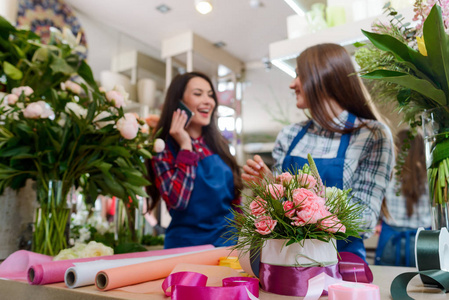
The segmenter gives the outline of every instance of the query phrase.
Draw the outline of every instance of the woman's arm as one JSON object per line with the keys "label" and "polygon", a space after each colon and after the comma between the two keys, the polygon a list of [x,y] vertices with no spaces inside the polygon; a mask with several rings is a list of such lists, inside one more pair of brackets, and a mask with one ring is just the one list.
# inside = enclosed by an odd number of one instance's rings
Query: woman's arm
{"label": "woman's arm", "polygon": [[[370,230],[374,229],[377,223],[380,213],[382,202],[386,192],[386,189],[390,181],[394,160],[393,141],[391,133],[387,126],[381,125],[376,128],[372,131],[366,129],[356,138],[361,140],[356,142],[356,146],[361,147],[361,154],[358,160],[358,165],[347,188],[352,188],[352,193],[353,197],[351,201],[359,202],[367,207],[362,211],[362,218],[365,223],[366,228]],[[371,236],[369,232],[366,236]]]}
{"label": "woman's arm", "polygon": [[166,202],[168,209],[183,210],[187,207],[194,186],[194,182],[196,175],[196,170],[198,162],[198,155],[194,152],[186,150],[180,150],[176,158],[175,159],[167,147],[163,152],[153,157],[151,162],[155,175],[155,183],[164,201]]}

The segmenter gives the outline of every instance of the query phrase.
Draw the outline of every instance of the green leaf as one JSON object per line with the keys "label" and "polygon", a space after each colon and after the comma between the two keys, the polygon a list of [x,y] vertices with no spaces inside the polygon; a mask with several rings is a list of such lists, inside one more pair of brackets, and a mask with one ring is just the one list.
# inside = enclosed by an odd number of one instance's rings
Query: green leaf
{"label": "green leaf", "polygon": [[8,39],[10,33],[13,33],[17,31],[15,27],[8,22],[4,17],[0,16],[0,36],[4,39]]}
{"label": "green leaf", "polygon": [[93,88],[96,90],[98,90],[97,84],[96,83],[91,69],[88,64],[84,61],[82,61],[79,67],[78,72],[78,73],[86,82],[88,84]]}
{"label": "green leaf", "polygon": [[145,158],[150,159],[152,158],[152,154],[148,151],[147,150],[142,148],[143,149],[140,149],[137,151],[141,156]]}
{"label": "green leaf", "polygon": [[21,155],[29,153],[30,149],[30,147],[26,146],[22,146],[20,147],[16,147],[4,149],[5,150],[0,151],[0,157],[11,157],[17,155]]}
{"label": "green leaf", "polygon": [[113,154],[118,155],[122,157],[127,158],[132,157],[128,149],[127,151],[127,148],[120,146],[110,146],[106,148],[106,151],[110,152]]}
{"label": "green leaf", "polygon": [[380,80],[392,83],[398,84],[406,88],[412,89],[428,98],[433,100],[441,105],[445,105],[446,101],[446,97],[444,91],[436,88],[432,83],[426,80],[418,78],[409,74],[395,71],[383,70],[377,70],[361,76],[363,78]]}
{"label": "green leaf", "polygon": [[52,58],[53,58],[50,64],[50,66],[53,75],[59,73],[61,73],[68,76],[69,76],[76,72],[75,71],[71,66],[67,64],[67,62],[63,59],[53,54],[52,53]]}
{"label": "green leaf", "polygon": [[405,106],[409,104],[410,103],[411,95],[411,89],[403,89],[399,91],[397,95],[397,99],[400,105],[401,106]]}
{"label": "green leaf", "polygon": [[449,61],[449,38],[445,31],[445,29],[442,17],[441,7],[437,5],[434,5],[424,23],[423,30],[423,36],[428,56],[427,57],[436,79],[440,85],[440,88],[444,90],[447,95],[445,105],[449,104]]}
{"label": "green leaf", "polygon": [[3,65],[4,73],[9,77],[14,80],[18,80],[22,79],[23,75],[22,71],[21,71],[17,68],[8,62],[4,60]]}
{"label": "green leaf", "polygon": [[38,49],[37,49],[34,54],[32,58],[32,62],[38,62],[36,61],[43,62],[47,62],[49,57],[49,51],[46,47],[42,47]]}

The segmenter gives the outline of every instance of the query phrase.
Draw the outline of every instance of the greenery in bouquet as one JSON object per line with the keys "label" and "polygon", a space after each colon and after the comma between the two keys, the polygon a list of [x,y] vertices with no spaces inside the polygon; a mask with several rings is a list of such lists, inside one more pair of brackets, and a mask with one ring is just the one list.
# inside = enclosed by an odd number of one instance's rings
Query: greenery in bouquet
{"label": "greenery in bouquet", "polygon": [[[134,206],[138,203],[137,196],[147,197],[144,187],[150,183],[145,179],[146,171],[144,160],[152,157],[154,142],[154,134],[142,120],[132,113],[125,113],[124,108],[127,102],[127,94],[122,88],[117,87],[110,91],[104,91],[96,84],[91,70],[80,54],[82,47],[78,46],[76,40],[69,31],[60,32],[53,28],[51,41],[48,45],[40,43],[40,38],[31,31],[17,29],[0,16],[0,90],[5,95],[0,98],[0,195],[7,187],[17,190],[24,186],[27,180],[31,179],[37,182],[37,194],[41,208],[55,207],[59,209],[66,209],[66,196],[73,187],[83,189],[86,196],[94,202],[99,194],[118,197],[127,203],[130,223],[132,225]],[[55,230],[42,229],[42,234],[35,234],[35,239],[46,239],[51,249],[39,250],[53,255],[59,251],[52,249],[52,241],[64,235],[64,222],[69,217],[67,212],[57,222]],[[56,196],[48,196],[52,189],[48,183],[55,180],[62,183],[62,191],[58,191]],[[53,245],[59,250],[67,246],[64,240],[61,245]],[[39,218],[53,215],[48,209]]]}
{"label": "greenery in bouquet", "polygon": [[363,206],[359,204],[350,203],[350,190],[342,190],[335,187],[325,187],[322,183],[310,154],[308,158],[309,164],[304,165],[302,169],[282,173],[275,178],[266,177],[261,183],[253,182],[246,183],[251,191],[251,195],[246,195],[247,200],[239,209],[234,211],[234,220],[230,223],[232,238],[237,242],[235,249],[246,251],[261,249],[265,241],[272,239],[286,240],[285,246],[295,243],[303,244],[306,239],[315,239],[326,242],[334,242],[334,240],[346,240],[349,236],[360,237],[359,233],[363,231],[360,216]]}
{"label": "greenery in bouquet", "polygon": [[[372,32],[363,31],[364,35],[370,40],[372,44],[357,51],[356,60],[361,67],[362,78],[377,81],[373,93],[383,96],[385,101],[394,102],[399,112],[403,113],[404,120],[413,128],[421,124],[421,117],[433,109],[440,109],[431,121],[437,124],[431,141],[427,136],[429,156],[427,162],[430,194],[434,196],[433,203],[439,203],[448,202],[449,161],[449,38],[447,33],[449,24],[449,2],[430,0],[426,1],[416,0],[414,7],[416,25],[412,26],[408,23],[404,23],[404,18],[391,9],[388,2],[385,9],[391,17],[389,24],[374,24]],[[396,170],[398,176],[406,153],[400,153]]]}

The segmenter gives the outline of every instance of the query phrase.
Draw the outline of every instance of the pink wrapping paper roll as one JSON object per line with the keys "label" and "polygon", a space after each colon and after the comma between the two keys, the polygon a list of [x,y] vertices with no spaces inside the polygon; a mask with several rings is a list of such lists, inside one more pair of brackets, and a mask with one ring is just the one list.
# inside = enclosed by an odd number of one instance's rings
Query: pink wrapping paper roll
{"label": "pink wrapping paper roll", "polygon": [[231,251],[229,248],[215,248],[217,249],[206,250],[201,252],[148,262],[127,266],[109,269],[98,272],[96,278],[96,286],[101,290],[109,290],[121,287],[158,279],[167,277],[178,263],[185,263],[207,265],[218,265],[220,256],[221,257],[230,255]]}
{"label": "pink wrapping paper roll", "polygon": [[30,267],[35,264],[47,263],[52,261],[52,257],[45,255],[32,252],[24,250],[19,250],[10,255],[7,259],[0,264],[0,277],[15,280],[27,280],[27,272]]}
{"label": "pink wrapping paper roll", "polygon": [[202,245],[200,246],[196,246],[159,250],[140,252],[122,254],[107,256],[66,260],[55,261],[39,264],[35,264],[30,267],[28,271],[28,283],[35,285],[41,285],[59,282],[63,282],[65,273],[68,268],[73,267],[75,262],[85,262],[99,260],[111,260],[129,258],[134,258],[156,256],[183,253],[209,249],[213,249],[214,245]]}
{"label": "pink wrapping paper roll", "polygon": [[344,282],[340,283],[334,284],[328,286],[328,300],[357,300],[361,299],[366,300],[380,300],[380,294],[379,287],[376,285],[364,283],[357,283]]}

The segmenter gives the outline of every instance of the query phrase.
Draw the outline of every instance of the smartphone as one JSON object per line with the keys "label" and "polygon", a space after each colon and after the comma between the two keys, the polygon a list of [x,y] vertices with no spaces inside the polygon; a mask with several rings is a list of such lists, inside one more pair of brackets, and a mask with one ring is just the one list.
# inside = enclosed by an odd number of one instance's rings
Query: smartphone
{"label": "smartphone", "polygon": [[186,128],[189,124],[191,120],[191,119],[194,115],[194,113],[182,102],[184,101],[180,101],[178,107],[179,109],[184,110],[187,116],[187,120],[184,127]]}

